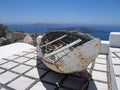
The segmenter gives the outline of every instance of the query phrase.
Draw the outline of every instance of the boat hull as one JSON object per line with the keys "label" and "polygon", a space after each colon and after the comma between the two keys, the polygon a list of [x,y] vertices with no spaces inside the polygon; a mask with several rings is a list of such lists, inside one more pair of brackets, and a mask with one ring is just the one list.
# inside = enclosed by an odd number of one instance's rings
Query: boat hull
{"label": "boat hull", "polygon": [[[86,69],[90,63],[94,61],[96,58],[100,50],[101,42],[100,44],[100,39],[96,38],[93,39],[75,48],[71,51],[63,56],[57,60],[57,62],[53,64],[54,63],[50,63],[43,60],[42,61],[47,67],[56,72],[63,73],[68,73],[79,72]],[[41,58],[41,55],[39,55],[38,58]],[[41,53],[41,51],[38,52]]]}

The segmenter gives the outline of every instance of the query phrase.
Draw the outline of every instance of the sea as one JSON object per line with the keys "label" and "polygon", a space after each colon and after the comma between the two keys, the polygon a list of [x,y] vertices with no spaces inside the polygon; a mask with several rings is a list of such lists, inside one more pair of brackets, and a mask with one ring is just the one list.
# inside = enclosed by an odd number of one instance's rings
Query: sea
{"label": "sea", "polygon": [[61,24],[25,24],[17,25],[13,24],[15,25],[7,25],[9,29],[10,28],[11,30],[18,31],[23,31],[27,33],[41,33],[39,34],[43,33],[41,34],[48,32],[48,31],[57,30],[63,30],[74,31],[78,31],[82,33],[86,33],[98,38],[100,38],[102,40],[109,40],[109,36],[110,32],[120,32],[120,26],[116,25],[117,26],[113,25],[80,25],[64,24],[65,25]]}

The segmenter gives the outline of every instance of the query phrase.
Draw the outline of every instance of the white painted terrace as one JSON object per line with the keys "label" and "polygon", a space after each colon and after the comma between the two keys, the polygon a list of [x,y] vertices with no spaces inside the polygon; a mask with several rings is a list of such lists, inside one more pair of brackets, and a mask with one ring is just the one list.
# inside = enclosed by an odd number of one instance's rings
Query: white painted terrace
{"label": "white painted terrace", "polygon": [[92,79],[88,82],[84,82],[84,79],[78,74],[80,73],[68,74],[61,74],[54,72],[50,70],[39,60],[37,60],[37,56],[36,47],[23,43],[16,43],[0,47],[0,90],[120,90],[120,33],[113,32],[110,34],[110,38],[109,41],[101,41],[102,44],[100,53],[94,62],[93,62],[89,65],[87,69],[90,74],[92,75]]}

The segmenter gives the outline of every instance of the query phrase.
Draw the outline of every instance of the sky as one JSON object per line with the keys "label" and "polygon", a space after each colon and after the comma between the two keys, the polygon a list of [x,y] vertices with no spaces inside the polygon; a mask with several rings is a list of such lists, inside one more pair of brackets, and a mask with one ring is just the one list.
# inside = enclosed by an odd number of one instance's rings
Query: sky
{"label": "sky", "polygon": [[120,25],[120,0],[0,0],[0,23],[7,24],[20,24],[45,23],[70,24],[94,24],[113,25]]}

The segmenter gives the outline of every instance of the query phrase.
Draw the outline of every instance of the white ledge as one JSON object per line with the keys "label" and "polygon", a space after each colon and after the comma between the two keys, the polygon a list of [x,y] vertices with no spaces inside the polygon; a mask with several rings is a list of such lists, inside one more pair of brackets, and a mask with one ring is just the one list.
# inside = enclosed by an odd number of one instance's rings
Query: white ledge
{"label": "white ledge", "polygon": [[29,49],[35,49],[35,47],[31,45],[24,43],[15,43],[11,44],[3,46],[0,47],[0,59],[5,57],[10,56],[14,54],[16,54]]}

